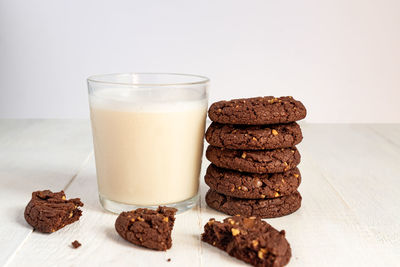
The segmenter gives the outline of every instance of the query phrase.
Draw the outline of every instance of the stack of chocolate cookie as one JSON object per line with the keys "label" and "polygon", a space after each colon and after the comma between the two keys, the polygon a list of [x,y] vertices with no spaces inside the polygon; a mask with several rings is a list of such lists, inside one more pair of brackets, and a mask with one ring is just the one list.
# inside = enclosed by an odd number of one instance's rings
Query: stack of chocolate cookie
{"label": "stack of chocolate cookie", "polygon": [[280,217],[296,211],[301,206],[301,196],[297,190],[301,180],[301,176],[297,166],[300,162],[300,154],[295,146],[302,141],[302,132],[296,121],[303,119],[306,115],[306,109],[302,103],[290,97],[260,97],[247,99],[239,99],[228,101],[222,101],[212,104],[209,110],[209,117],[213,121],[206,133],[206,140],[210,145],[206,152],[206,157],[211,163],[206,172],[205,181],[210,188],[206,196],[206,202],[210,207],[230,215],[258,216],[264,218]]}

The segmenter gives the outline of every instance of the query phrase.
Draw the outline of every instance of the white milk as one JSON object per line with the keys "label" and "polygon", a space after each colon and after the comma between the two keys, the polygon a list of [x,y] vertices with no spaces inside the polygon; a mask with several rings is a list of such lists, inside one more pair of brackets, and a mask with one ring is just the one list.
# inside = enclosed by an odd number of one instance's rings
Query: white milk
{"label": "white milk", "polygon": [[132,95],[114,90],[105,90],[90,96],[91,116],[98,184],[100,194],[107,199],[122,203],[138,205],[155,205],[179,202],[193,197],[198,193],[199,180],[207,106],[206,100],[195,100],[182,102],[172,101],[166,96],[157,102],[144,102],[148,96],[138,94]]}

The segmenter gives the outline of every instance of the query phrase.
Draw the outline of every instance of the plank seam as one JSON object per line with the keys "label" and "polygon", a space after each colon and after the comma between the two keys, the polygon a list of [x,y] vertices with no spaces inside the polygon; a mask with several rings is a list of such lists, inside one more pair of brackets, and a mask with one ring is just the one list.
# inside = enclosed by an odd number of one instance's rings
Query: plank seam
{"label": "plank seam", "polygon": [[[368,225],[362,224],[355,212],[347,202],[345,199],[335,187],[329,178],[329,175],[325,175],[329,172],[325,169],[323,169],[317,165],[315,161],[313,161],[311,157],[308,155],[307,157],[309,162],[312,165],[316,168],[327,183],[332,189],[334,193],[335,193],[345,206],[347,208],[352,220],[357,223],[356,227],[359,228],[359,233],[361,234],[365,232],[368,235],[365,237],[369,239],[374,237],[374,235]],[[303,150],[302,154],[307,154]]]}
{"label": "plank seam", "polygon": [[[83,168],[87,165],[90,159],[93,154],[93,152],[92,150],[84,160],[83,162],[76,172],[71,178],[69,182],[65,185],[64,190],[65,191],[72,183],[79,174]],[[35,230],[31,230],[29,233],[17,248],[9,257],[4,265],[4,267],[8,266],[12,261],[17,254],[21,249],[23,246],[29,239],[34,231]]]}
{"label": "plank seam", "polygon": [[80,167],[79,167],[77,171],[72,177],[69,182],[65,185],[63,190],[66,191],[80,173],[86,166],[93,155],[94,154],[93,151],[91,151],[82,163]]}
{"label": "plank seam", "polygon": [[396,146],[394,147],[400,148],[400,145],[399,145],[396,143],[390,138],[386,136],[379,132],[375,129],[369,125],[368,124],[367,129],[368,129],[376,135],[383,139],[384,140],[391,145]]}
{"label": "plank seam", "polygon": [[34,230],[31,230],[27,236],[25,238],[20,244],[17,248],[10,256],[4,265],[4,267],[8,266],[14,258],[18,252],[28,240],[31,237],[31,233],[32,234]]}

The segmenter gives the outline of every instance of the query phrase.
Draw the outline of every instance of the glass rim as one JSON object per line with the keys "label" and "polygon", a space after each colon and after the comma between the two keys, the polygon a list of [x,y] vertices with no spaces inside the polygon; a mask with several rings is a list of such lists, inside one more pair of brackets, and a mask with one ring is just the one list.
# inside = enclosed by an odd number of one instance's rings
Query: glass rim
{"label": "glass rim", "polygon": [[[200,75],[190,74],[177,73],[157,72],[127,72],[123,73],[114,73],[104,74],[92,75],[87,78],[87,82],[97,83],[101,84],[131,86],[135,86],[133,87],[140,86],[182,86],[207,84],[210,80],[208,77]],[[190,78],[196,78],[200,80],[191,82],[187,82],[165,83],[144,83],[124,82],[120,82],[108,81],[100,78],[108,77],[106,76],[113,77],[121,76],[122,75],[157,75],[174,76],[178,76]]]}

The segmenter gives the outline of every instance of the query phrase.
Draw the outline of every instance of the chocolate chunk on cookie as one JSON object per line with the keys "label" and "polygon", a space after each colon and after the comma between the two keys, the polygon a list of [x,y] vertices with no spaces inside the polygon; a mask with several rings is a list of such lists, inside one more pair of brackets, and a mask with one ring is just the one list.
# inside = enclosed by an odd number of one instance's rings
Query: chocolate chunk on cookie
{"label": "chocolate chunk on cookie", "polygon": [[287,171],[297,166],[300,162],[300,155],[298,151],[295,147],[270,150],[235,150],[220,148],[212,146],[208,146],[206,154],[207,159],[217,166],[223,168],[240,171],[241,172],[257,173],[261,174],[266,173],[274,173]]}
{"label": "chocolate chunk on cookie", "polygon": [[141,208],[127,212],[122,212],[118,217],[115,223],[115,228],[119,235],[126,240],[134,244],[156,250],[164,251],[172,247],[171,233],[174,225],[176,208],[160,207],[156,210],[153,210]]}
{"label": "chocolate chunk on cookie", "polygon": [[293,147],[302,141],[303,136],[299,125],[295,123],[272,125],[248,126],[223,124],[213,122],[206,131],[205,138],[209,144],[218,147],[224,147],[230,149],[239,149],[252,150],[271,149]]}
{"label": "chocolate chunk on cookie", "polygon": [[269,174],[257,174],[245,173],[219,168],[212,164],[207,169],[205,177],[205,181],[208,186],[219,193],[233,197],[251,199],[259,199],[279,197],[289,195],[295,192],[299,186],[301,181],[301,176],[297,167],[286,172]]}
{"label": "chocolate chunk on cookie", "polygon": [[291,248],[285,237],[285,230],[279,231],[270,225],[256,217],[233,216],[225,219],[221,222],[215,221],[215,219],[210,219],[208,223],[204,226],[204,232],[202,235],[202,241],[207,243],[227,252],[231,256],[250,264],[254,266],[272,266],[276,267],[286,265],[289,261],[291,257]]}
{"label": "chocolate chunk on cookie", "polygon": [[205,198],[207,205],[214,209],[230,215],[234,215],[238,214],[246,216],[258,216],[262,218],[272,218],[279,217],[293,213],[301,207],[301,194],[297,191],[290,195],[279,197],[277,198],[253,200],[249,199],[243,199],[226,196],[211,189],[207,193]]}
{"label": "chocolate chunk on cookie", "polygon": [[209,109],[208,114],[212,121],[227,124],[259,125],[268,124],[286,123],[300,120],[306,117],[306,110],[304,106],[301,102],[296,100],[291,97],[281,97],[277,98],[270,96],[260,97],[242,99],[236,99],[228,101],[220,101],[212,104]]}
{"label": "chocolate chunk on cookie", "polygon": [[37,191],[32,193],[32,198],[25,209],[24,216],[26,220],[35,230],[46,233],[52,233],[78,220],[82,214],[82,212],[78,207],[84,206],[83,205],[79,198],[76,198],[67,200],[63,191],[54,193],[49,190],[45,190],[43,191]]}

